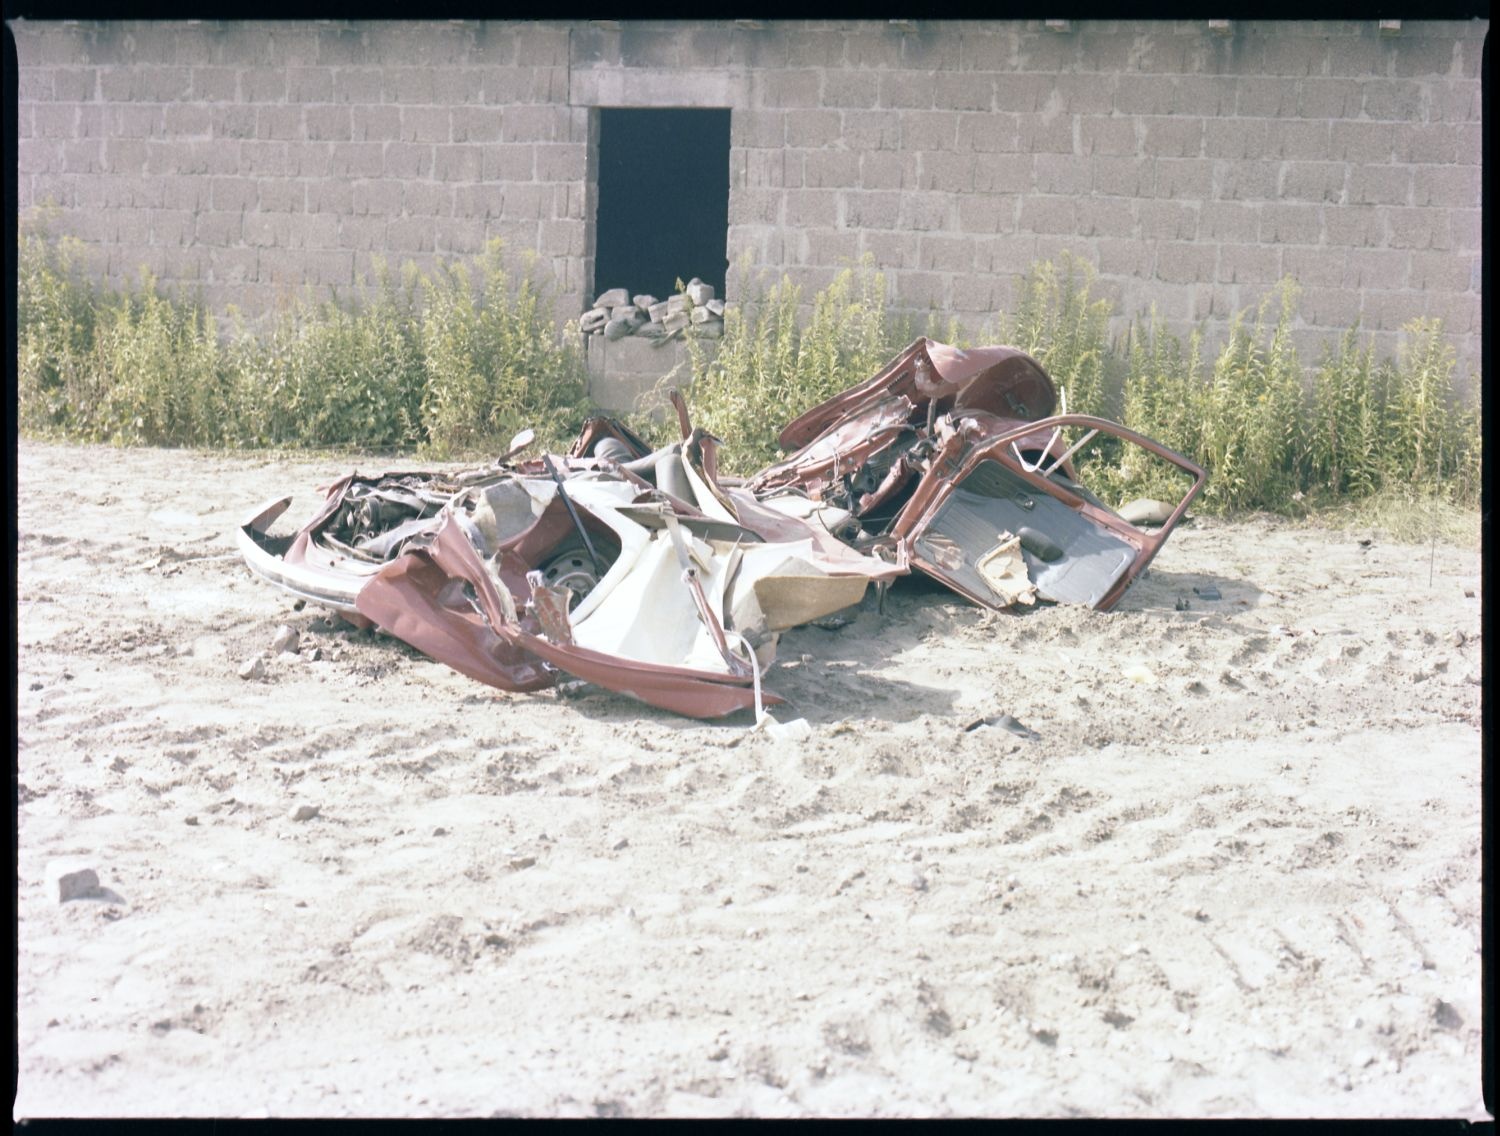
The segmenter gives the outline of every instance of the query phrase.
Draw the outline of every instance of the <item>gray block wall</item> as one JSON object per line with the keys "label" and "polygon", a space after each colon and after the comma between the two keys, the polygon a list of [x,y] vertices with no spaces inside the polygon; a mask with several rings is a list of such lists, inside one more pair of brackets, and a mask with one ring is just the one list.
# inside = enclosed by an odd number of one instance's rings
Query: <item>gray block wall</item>
{"label": "gray block wall", "polygon": [[1222,35],[1203,22],[1077,21],[1061,34],[1036,21],[917,21],[909,32],[882,21],[772,21],[759,30],[728,22],[624,21],[615,27],[563,22],[14,23],[19,57],[19,190],[21,207],[56,203],[54,228],[85,240],[96,272],[122,282],[146,265],[164,282],[196,286],[211,305],[264,313],[290,288],[350,289],[379,257],[422,264],[478,251],[491,236],[538,252],[569,317],[587,305],[592,266],[598,106],[731,107],[728,253],[815,290],[865,252],[886,271],[899,306],[958,315],[974,331],[1013,301],[1019,276],[1032,260],[1071,250],[1095,265],[1124,322],[1152,304],[1177,331],[1207,320],[1211,340],[1285,273],[1302,284],[1300,346],[1310,353],[1357,319],[1392,351],[1397,328],[1415,315],[1442,317],[1468,368],[1480,360],[1481,55],[1488,22],[1404,22],[1396,35],[1382,35],[1374,22],[1238,22]]}

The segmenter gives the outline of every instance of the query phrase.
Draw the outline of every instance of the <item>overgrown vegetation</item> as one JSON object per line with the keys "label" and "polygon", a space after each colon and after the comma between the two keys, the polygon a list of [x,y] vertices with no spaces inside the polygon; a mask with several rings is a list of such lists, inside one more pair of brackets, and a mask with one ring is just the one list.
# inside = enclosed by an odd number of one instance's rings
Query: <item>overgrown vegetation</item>
{"label": "overgrown vegetation", "polygon": [[[560,335],[531,256],[508,256],[497,242],[473,259],[424,272],[378,266],[374,280],[347,304],[291,297],[258,336],[231,310],[220,321],[184,296],[165,297],[148,274],[124,292],[94,287],[80,271],[81,245],[28,228],[19,236],[19,417],[27,432],[89,441],[198,446],[332,446],[420,450],[438,456],[496,451],[521,427],[534,426],[546,444],[566,443],[589,411],[583,342],[572,328]],[[1454,394],[1455,355],[1438,321],[1417,319],[1404,327],[1395,359],[1378,357],[1371,339],[1353,327],[1311,368],[1299,360],[1292,338],[1298,289],[1288,278],[1233,321],[1222,349],[1208,357],[1201,328],[1181,339],[1150,312],[1116,345],[1108,339],[1112,303],[1097,296],[1092,266],[1069,256],[1033,265],[1020,281],[1015,312],[997,314],[998,337],[1032,353],[1066,392],[1068,410],[1114,418],[1201,463],[1211,475],[1200,507],[1220,512],[1260,509],[1288,512],[1361,501],[1386,509],[1435,498],[1470,508],[1477,500],[1482,456],[1477,397],[1461,406]],[[778,430],[796,414],[871,376],[918,333],[970,346],[958,322],[932,314],[923,326],[889,309],[885,278],[868,257],[809,298],[786,277],[769,285],[740,264],[739,302],[728,309],[716,351],[689,339],[693,418],[725,440],[724,468],[747,472],[776,458]],[[1171,496],[1182,488],[1180,476],[1131,447],[1105,443],[1084,458],[1085,479],[1108,500]]]}
{"label": "overgrown vegetation", "polygon": [[560,334],[531,256],[508,257],[498,241],[468,263],[444,265],[427,275],[408,265],[397,277],[381,264],[372,283],[346,304],[290,296],[261,335],[252,333],[232,308],[220,323],[189,298],[164,296],[148,274],[124,291],[93,287],[80,274],[80,244],[24,230],[18,241],[19,425],[30,432],[84,441],[195,446],[354,446],[372,449],[418,448],[436,456],[500,449],[519,428],[530,425],[551,444],[569,440],[587,414],[587,371],[577,335]]}

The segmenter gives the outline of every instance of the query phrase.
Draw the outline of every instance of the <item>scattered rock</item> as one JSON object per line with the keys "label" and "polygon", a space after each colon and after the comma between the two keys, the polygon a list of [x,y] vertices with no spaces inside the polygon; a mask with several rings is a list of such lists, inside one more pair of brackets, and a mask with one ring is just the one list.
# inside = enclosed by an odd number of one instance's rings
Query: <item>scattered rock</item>
{"label": "scattered rock", "polygon": [[680,310],[669,314],[662,320],[662,326],[667,334],[687,327],[691,324],[691,318],[687,310]]}
{"label": "scattered rock", "polygon": [[438,826],[433,829],[432,834],[433,837],[441,837],[448,834],[448,830],[442,826]]}
{"label": "scattered rock", "polygon": [[283,625],[278,628],[273,637],[271,646],[273,652],[279,654],[297,652],[300,639],[299,633],[288,625]]}
{"label": "scattered rock", "polygon": [[1464,632],[1460,629],[1455,629],[1449,638],[1449,641],[1454,648],[1461,648],[1465,643],[1467,638]]}
{"label": "scattered rock", "polygon": [[693,306],[691,300],[684,294],[679,294],[671,297],[667,300],[667,315],[685,314]]}
{"label": "scattered rock", "polygon": [[721,299],[710,299],[705,305],[708,311],[714,315],[722,317],[725,312],[725,302]]}
{"label": "scattered rock", "polygon": [[612,845],[612,851],[620,851],[629,846],[629,841],[625,838],[621,838]]}
{"label": "scattered rock", "polygon": [[1165,523],[1172,513],[1173,506],[1157,500],[1145,498],[1138,498],[1121,507],[1117,514],[1132,525],[1148,525],[1159,526]]}
{"label": "scattered rock", "polygon": [[695,277],[688,285],[685,291],[688,298],[695,307],[706,305],[714,296],[715,291],[712,285],[707,284]]}
{"label": "scattered rock", "polygon": [[291,820],[298,822],[304,822],[314,818],[320,815],[320,807],[315,805],[304,804],[298,806],[291,814]]}
{"label": "scattered rock", "polygon": [[244,680],[257,680],[265,676],[265,659],[263,655],[257,654],[243,664],[238,671],[239,677]]}
{"label": "scattered rock", "polygon": [[632,297],[632,301],[634,305],[644,310],[648,310],[659,302],[655,296],[648,294],[639,294]]}
{"label": "scattered rock", "polygon": [[1435,1003],[1432,1016],[1435,1024],[1441,1028],[1449,1030],[1458,1030],[1463,1024],[1463,1019],[1454,1006],[1444,1000],[1439,999]]}
{"label": "scattered rock", "polygon": [[64,903],[76,899],[97,897],[101,891],[99,879],[96,872],[89,867],[62,874],[58,879],[59,903]]}
{"label": "scattered rock", "polygon": [[185,825],[197,827],[199,824],[199,818],[195,815],[185,817]]}
{"label": "scattered rock", "polygon": [[625,337],[633,332],[634,326],[631,321],[623,318],[616,319],[612,318],[604,327],[603,332],[605,340],[614,341]]}
{"label": "scattered rock", "polygon": [[513,858],[508,862],[509,868],[513,870],[522,870],[535,865],[537,861],[535,857],[527,855]]}
{"label": "scattered rock", "polygon": [[604,292],[595,301],[595,308],[610,309],[630,303],[632,298],[625,288],[615,288]]}
{"label": "scattered rock", "polygon": [[765,731],[768,736],[778,741],[787,742],[796,742],[805,740],[812,736],[812,729],[809,723],[803,718],[794,719],[785,723],[778,722],[768,716],[765,723]]}
{"label": "scattered rock", "polygon": [[587,334],[602,330],[609,321],[609,314],[606,310],[599,308],[594,308],[580,316],[579,328],[581,332]]}

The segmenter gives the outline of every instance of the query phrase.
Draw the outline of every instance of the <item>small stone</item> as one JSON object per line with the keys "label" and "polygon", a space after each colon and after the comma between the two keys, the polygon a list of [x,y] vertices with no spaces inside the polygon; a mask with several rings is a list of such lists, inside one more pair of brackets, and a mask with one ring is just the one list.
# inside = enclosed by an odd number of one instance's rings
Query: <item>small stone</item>
{"label": "small stone", "polygon": [[298,822],[304,822],[314,818],[320,815],[320,807],[315,805],[304,804],[298,806],[291,814],[291,820]]}
{"label": "small stone", "polygon": [[603,334],[606,340],[615,341],[630,335],[634,331],[634,322],[624,318],[612,319],[605,325]]}
{"label": "small stone", "polygon": [[594,308],[580,316],[579,328],[582,333],[590,333],[602,329],[610,318],[610,313],[603,308]]}
{"label": "small stone", "polygon": [[43,689],[43,684],[37,680],[28,685],[28,690],[34,692]]}
{"label": "small stone", "polygon": [[438,826],[433,829],[432,834],[433,837],[441,837],[448,834],[448,830],[442,826]]}
{"label": "small stone", "polygon": [[195,815],[185,817],[185,825],[197,827],[199,824],[199,818]]}
{"label": "small stone", "polygon": [[711,1049],[708,1055],[708,1060],[718,1062],[727,1059],[728,1055],[728,1050],[721,1045],[717,1045]]}
{"label": "small stone", "polygon": [[630,303],[632,298],[625,288],[615,288],[604,292],[595,301],[595,308],[609,309]]}
{"label": "small stone", "polygon": [[305,657],[310,661],[315,662],[320,661],[323,657],[323,652],[321,647],[315,646],[311,651],[307,653]]}
{"label": "small stone", "polygon": [[535,865],[537,861],[535,857],[527,855],[513,858],[508,862],[508,866],[513,870],[522,870]]}
{"label": "small stone", "polygon": [[629,846],[629,841],[625,838],[621,838],[612,845],[612,851],[620,851]]}
{"label": "small stone", "polygon": [[714,298],[715,289],[711,285],[695,280],[686,287],[686,295],[695,307],[705,305]]}
{"label": "small stone", "polygon": [[61,875],[58,880],[59,903],[64,903],[74,899],[94,897],[100,890],[99,879],[94,869],[84,868]]}
{"label": "small stone", "polygon": [[721,299],[710,299],[705,306],[709,312],[716,316],[722,317],[725,312],[725,302]]}
{"label": "small stone", "polygon": [[263,656],[257,655],[247,661],[239,668],[238,675],[243,680],[256,680],[262,678],[265,673],[265,661]]}
{"label": "small stone", "polygon": [[1449,640],[1452,646],[1456,648],[1462,647],[1466,641],[1466,634],[1460,629],[1455,629],[1451,635]]}
{"label": "small stone", "polygon": [[273,637],[271,646],[274,653],[292,653],[298,650],[300,635],[296,630],[287,625],[283,625],[278,628]]}

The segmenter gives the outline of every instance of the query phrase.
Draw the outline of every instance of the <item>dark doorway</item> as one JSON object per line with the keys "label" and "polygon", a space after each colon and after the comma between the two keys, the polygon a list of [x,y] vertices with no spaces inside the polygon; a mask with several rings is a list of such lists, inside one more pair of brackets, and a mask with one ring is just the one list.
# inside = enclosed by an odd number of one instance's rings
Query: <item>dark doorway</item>
{"label": "dark doorway", "polygon": [[632,294],[649,293],[662,300],[674,293],[677,278],[686,282],[696,276],[723,296],[727,265],[730,111],[726,109],[648,109],[600,108],[594,297],[615,286],[625,288]]}

